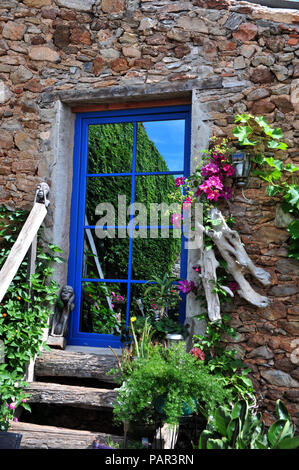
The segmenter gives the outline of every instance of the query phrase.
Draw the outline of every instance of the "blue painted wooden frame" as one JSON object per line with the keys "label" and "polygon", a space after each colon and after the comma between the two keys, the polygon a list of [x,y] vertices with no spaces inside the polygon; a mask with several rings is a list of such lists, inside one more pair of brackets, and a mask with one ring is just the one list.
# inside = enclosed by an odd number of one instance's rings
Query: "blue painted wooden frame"
{"label": "blue painted wooden frame", "polygon": [[[85,206],[86,184],[87,177],[132,176],[131,201],[134,201],[134,184],[136,175],[157,175],[168,174],[189,176],[190,171],[191,121],[191,106],[187,105],[151,108],[98,112],[81,113],[77,114],[75,124],[74,156],[73,173],[73,183],[71,207],[70,240],[70,250],[68,266],[68,284],[74,288],[75,294],[75,307],[69,322],[68,344],[86,346],[121,348],[122,344],[119,337],[109,334],[104,334],[81,332],[80,327],[81,283],[85,281],[96,282],[108,282],[127,283],[127,304],[126,319],[128,325],[129,319],[130,293],[131,284],[145,283],[146,280],[131,280],[132,254],[132,236],[129,242],[128,279],[94,279],[82,278],[82,262],[84,238],[84,229],[96,227],[92,225],[87,226],[84,224]],[[134,127],[132,172],[116,174],[87,174],[88,138],[88,125],[128,122],[140,122],[170,120],[180,120],[185,120],[184,171],[154,172],[135,172],[136,151],[137,123]],[[185,239],[182,235],[181,250],[181,278],[187,278],[187,251],[184,245]],[[185,309],[186,299],[183,293],[178,320],[183,323],[185,316]],[[131,221],[134,215],[131,212]],[[174,227],[169,225],[170,229]]]}

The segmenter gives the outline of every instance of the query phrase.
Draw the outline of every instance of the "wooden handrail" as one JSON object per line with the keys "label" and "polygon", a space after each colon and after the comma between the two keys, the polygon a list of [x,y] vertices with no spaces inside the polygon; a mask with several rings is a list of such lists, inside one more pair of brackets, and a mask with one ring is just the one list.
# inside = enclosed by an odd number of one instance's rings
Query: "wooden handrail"
{"label": "wooden handrail", "polygon": [[37,233],[47,214],[47,209],[49,202],[46,197],[48,193],[49,189],[46,183],[41,183],[38,187],[36,192],[34,205],[27,219],[22,228],[20,233],[11,250],[0,272],[0,302],[1,302],[6,293],[9,286],[17,272],[21,264],[32,244],[34,248]]}

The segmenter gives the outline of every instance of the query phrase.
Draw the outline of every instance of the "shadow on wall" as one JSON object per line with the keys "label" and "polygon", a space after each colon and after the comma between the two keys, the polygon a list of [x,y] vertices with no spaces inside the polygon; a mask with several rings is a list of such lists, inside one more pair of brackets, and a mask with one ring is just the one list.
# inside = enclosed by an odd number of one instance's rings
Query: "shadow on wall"
{"label": "shadow on wall", "polygon": [[275,8],[288,9],[299,9],[299,1],[297,0],[246,0],[250,3],[257,4],[264,6]]}

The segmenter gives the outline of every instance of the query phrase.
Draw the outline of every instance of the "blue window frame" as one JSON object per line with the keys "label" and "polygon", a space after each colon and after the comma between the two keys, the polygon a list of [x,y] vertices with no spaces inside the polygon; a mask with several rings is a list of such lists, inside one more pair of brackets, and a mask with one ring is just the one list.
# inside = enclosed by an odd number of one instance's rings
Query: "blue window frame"
{"label": "blue window frame", "polygon": [[[89,276],[82,271],[85,234],[97,229],[97,224],[87,222],[86,217],[86,204],[88,185],[100,178],[110,179],[117,178],[126,178],[130,183],[130,201],[132,209],[135,201],[136,181],[140,178],[158,178],[164,175],[183,176],[188,177],[190,169],[191,111],[191,107],[187,105],[156,108],[85,113],[77,114],[75,125],[74,160],[73,171],[73,188],[71,210],[70,237],[70,251],[68,269],[68,284],[74,287],[75,295],[75,307],[70,320],[68,344],[101,347],[112,347],[117,348],[122,346],[119,336],[111,334],[102,334],[86,331],[82,331],[81,316],[80,312],[84,296],[82,286],[87,285],[93,287],[102,282],[102,286],[118,285],[126,288],[126,302],[125,321],[128,326],[130,315],[130,302],[134,286],[146,283],[148,279],[139,279],[132,275],[132,264],[134,260],[134,241],[132,237],[128,237],[128,265],[127,276],[110,277],[100,276]],[[139,124],[154,123],[158,125],[163,121],[184,121],[184,130],[183,167],[175,168],[165,171],[143,171],[138,164],[137,148],[138,144],[138,128]],[[121,124],[129,123],[133,131],[132,140],[132,165],[129,172],[126,167],[123,172],[101,172],[91,171],[88,162],[88,140],[90,125]],[[184,244],[184,238],[182,235],[181,244],[181,255],[180,278],[187,278],[187,254]],[[185,318],[185,295],[180,303],[179,321],[183,322]],[[115,224],[110,228],[117,229],[128,227]],[[139,226],[139,228],[154,229],[152,225]],[[129,215],[129,220],[132,221],[134,215],[132,210]],[[172,230],[174,226],[170,225],[166,227]],[[130,233],[133,226],[129,224],[130,229]],[[162,228],[158,223],[157,228]]]}

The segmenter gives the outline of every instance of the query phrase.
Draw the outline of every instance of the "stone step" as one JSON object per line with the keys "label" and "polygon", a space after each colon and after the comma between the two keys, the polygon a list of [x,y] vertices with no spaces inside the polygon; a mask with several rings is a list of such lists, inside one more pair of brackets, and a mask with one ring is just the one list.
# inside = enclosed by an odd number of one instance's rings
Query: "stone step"
{"label": "stone step", "polygon": [[56,350],[54,349],[50,351],[44,351],[41,356],[37,357],[35,364],[34,372],[36,377],[66,377],[89,378],[97,379],[102,382],[114,383],[114,377],[106,374],[110,369],[117,368],[118,363],[113,354],[109,355],[78,352],[63,350]]}
{"label": "stone step", "polygon": [[80,408],[92,409],[113,408],[113,403],[117,396],[117,391],[107,389],[68,385],[54,383],[38,382],[31,382],[26,390],[30,394],[29,403],[35,403],[70,406]]}
{"label": "stone step", "polygon": [[123,443],[123,437],[103,433],[69,429],[51,426],[46,426],[28,423],[18,422],[13,422],[8,431],[22,434],[20,449],[91,449],[94,440],[98,440],[103,445],[109,445],[108,441],[110,437],[112,443]]}

